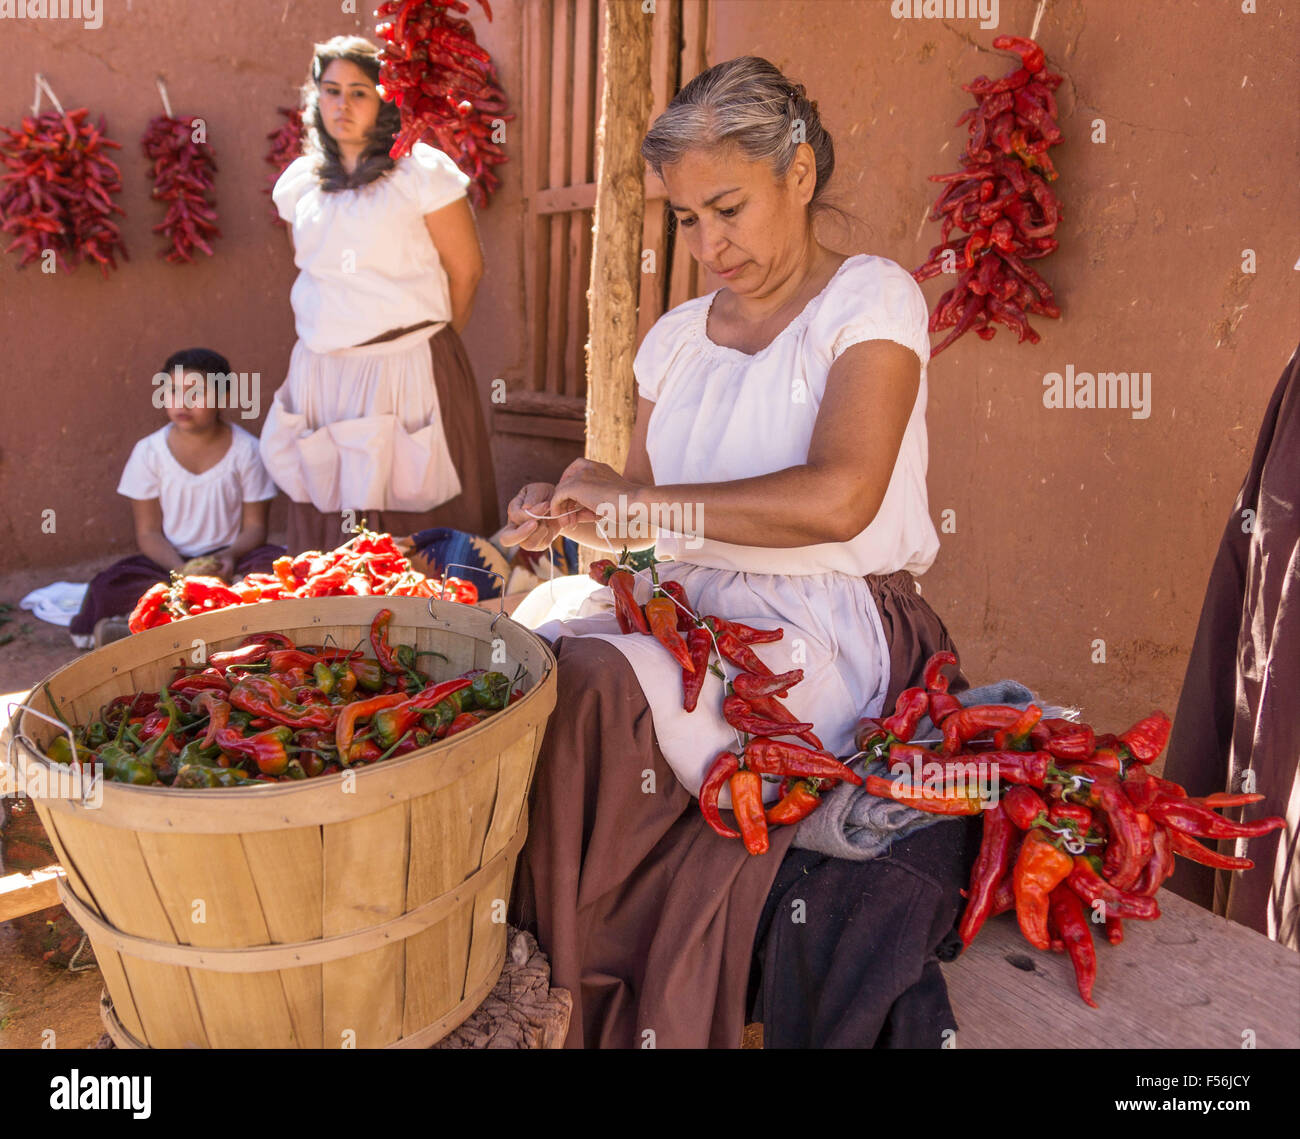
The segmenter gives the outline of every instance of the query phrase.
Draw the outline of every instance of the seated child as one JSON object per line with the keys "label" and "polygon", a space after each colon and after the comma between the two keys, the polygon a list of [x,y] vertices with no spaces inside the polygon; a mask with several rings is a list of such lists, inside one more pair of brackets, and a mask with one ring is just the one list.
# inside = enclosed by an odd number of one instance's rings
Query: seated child
{"label": "seated child", "polygon": [[[208,375],[219,377],[212,390],[221,394],[231,367],[223,355],[197,347],[174,353],[162,370],[174,379],[163,389],[169,423],[136,443],[116,490],[131,500],[138,554],[118,562],[92,579],[81,609],[69,626],[74,645],[92,648],[96,623],[105,618],[128,615],[144,591],[176,570],[217,576],[229,581],[251,572],[270,572],[273,560],[287,551],[265,543],[270,502],[278,490],[260,461],[257,438],[236,424],[225,422],[218,406],[209,406]],[[206,563],[189,564],[200,557]]]}

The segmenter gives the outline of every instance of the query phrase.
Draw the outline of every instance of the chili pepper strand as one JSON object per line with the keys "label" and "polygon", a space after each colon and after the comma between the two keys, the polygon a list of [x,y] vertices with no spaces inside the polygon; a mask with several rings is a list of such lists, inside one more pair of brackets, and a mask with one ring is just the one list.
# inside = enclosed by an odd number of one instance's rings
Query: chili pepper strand
{"label": "chili pepper strand", "polygon": [[166,219],[152,231],[164,235],[172,247],[159,255],[171,263],[192,262],[196,249],[212,256],[211,240],[221,235],[216,223],[215,203],[209,196],[217,167],[213,151],[206,141],[196,141],[195,136],[202,124],[193,116],[175,117],[169,112],[151,119],[142,141],[143,154],[152,161],[153,198],[170,203]]}
{"label": "chili pepper strand", "polygon": [[[469,194],[475,205],[481,208],[501,183],[491,168],[507,160],[492,134],[497,122],[513,121],[490,56],[477,42],[471,23],[449,15],[451,10],[466,14],[470,7],[459,0],[435,4],[434,0],[385,0],[374,13],[382,20],[375,32],[385,43],[380,59],[380,81],[385,95],[401,109],[402,126],[390,152],[395,159],[409,153],[415,142],[431,141],[450,156],[470,179]],[[487,0],[478,0],[489,21],[493,18]]]}
{"label": "chili pepper strand", "polygon": [[[1050,290],[1036,273],[1031,281],[1022,262],[1047,255],[1058,247],[1054,233],[1064,214],[1048,184],[1058,175],[1046,151],[1062,139],[1053,92],[1062,77],[1046,70],[1043,50],[1032,38],[998,36],[992,46],[1021,55],[1021,66],[997,82],[982,76],[962,87],[976,97],[976,104],[957,121],[969,124],[965,170],[930,177],[945,185],[928,218],[942,223],[940,244],[931,249],[926,262],[912,273],[918,282],[964,266],[955,287],[945,292],[930,316],[930,332],[953,329],[931,352],[932,358],[972,329],[983,339],[992,339],[999,323],[1017,332],[1018,342],[1041,340],[1026,318],[1034,313],[1057,319],[1061,313]],[[969,236],[950,241],[954,227]]]}

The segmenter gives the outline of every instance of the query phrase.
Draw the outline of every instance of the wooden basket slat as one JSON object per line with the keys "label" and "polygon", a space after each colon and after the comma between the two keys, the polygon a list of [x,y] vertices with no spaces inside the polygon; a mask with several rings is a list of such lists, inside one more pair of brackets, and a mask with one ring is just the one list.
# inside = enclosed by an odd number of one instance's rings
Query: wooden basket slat
{"label": "wooden basket slat", "polygon": [[323,995],[322,966],[314,965],[288,970],[280,970],[279,975],[298,1042],[298,1047],[315,1049],[324,1048],[323,1025]]}
{"label": "wooden basket slat", "polygon": [[526,799],[540,742],[539,729],[534,729],[525,736],[521,736],[502,750],[498,759],[499,776],[491,823],[482,854],[482,862],[488,861],[507,845],[520,823],[521,816],[526,809]]}
{"label": "wooden basket slat", "polygon": [[466,992],[466,975],[468,963],[465,947],[469,942],[474,902],[470,897],[443,921],[407,939],[405,943],[405,1004],[402,1036],[409,1036],[430,1023],[460,1001]]}
{"label": "wooden basket slat", "polygon": [[[97,964],[107,989],[113,993],[119,1018],[128,1031],[141,1040],[144,1036],[144,1029],[137,1011],[134,997],[124,967],[124,961],[121,955],[106,946],[95,945],[92,937],[91,942]],[[116,1004],[119,993],[121,997],[121,1005]]]}
{"label": "wooden basket slat", "polygon": [[324,869],[321,827],[298,827],[289,829],[246,833],[240,836],[247,861],[266,922],[269,943],[289,943],[317,939],[322,936],[322,913],[321,904]]}
{"label": "wooden basket slat", "polygon": [[196,998],[189,970],[182,967],[156,963],[123,956],[122,961],[128,986],[135,1001],[142,1030],[141,1038],[156,1048],[211,1048]]}
{"label": "wooden basket slat", "polygon": [[[350,774],[256,789],[194,792],[106,784],[98,811],[66,799],[36,802],[68,873],[67,889],[119,933],[169,944],[205,945],[230,953],[365,931],[454,892],[513,837],[516,844],[437,923],[374,949],[318,964],[216,970],[144,960],[107,944],[96,948],[122,1030],[151,1047],[339,1047],[350,1029],[358,1047],[428,1045],[462,1021],[494,980],[504,953],[503,911],[524,829],[528,780],[555,697],[554,659],[542,641],[515,623],[469,607],[409,599],[384,599],[394,611],[389,640],[445,654],[448,659],[423,658],[419,666],[435,678],[479,667],[514,674],[523,664],[525,698],[497,717],[433,747]],[[61,707],[87,717],[113,696],[161,687],[198,635],[209,653],[234,647],[250,632],[283,631],[297,643],[361,644],[365,653],[377,599],[323,599],[230,609],[116,642],[59,670],[48,681]],[[29,716],[20,730],[44,747],[56,732]],[[191,903],[201,896],[207,905],[207,923],[190,923]],[[47,704],[39,689],[31,706]]]}
{"label": "wooden basket slat", "polygon": [[[180,943],[207,946],[250,946],[266,944],[270,939],[261,904],[239,835],[198,835],[140,832],[137,837],[156,890]],[[110,913],[103,916],[116,925]]]}
{"label": "wooden basket slat", "polygon": [[324,998],[324,1048],[343,1047],[344,1034],[350,1032],[355,1048],[374,1048],[388,1046],[402,1036],[402,1009],[404,994],[404,942],[360,953],[344,961],[329,962],[321,966]]}
{"label": "wooden basket slat", "polygon": [[412,800],[410,804],[410,861],[407,879],[407,907],[411,908],[453,889],[471,875],[482,863],[483,846],[490,820],[490,805],[495,798],[498,765],[485,763],[475,767],[456,783],[440,792]]}
{"label": "wooden basket slat", "polygon": [[514,858],[502,862],[500,870],[492,876],[475,895],[465,987],[470,990],[481,981],[504,951],[506,934],[505,911],[515,863]]}
{"label": "wooden basket slat", "polygon": [[288,1002],[278,973],[270,972],[219,974],[203,970],[186,970],[193,985],[210,1048],[295,1048],[305,1046],[296,1037]]}

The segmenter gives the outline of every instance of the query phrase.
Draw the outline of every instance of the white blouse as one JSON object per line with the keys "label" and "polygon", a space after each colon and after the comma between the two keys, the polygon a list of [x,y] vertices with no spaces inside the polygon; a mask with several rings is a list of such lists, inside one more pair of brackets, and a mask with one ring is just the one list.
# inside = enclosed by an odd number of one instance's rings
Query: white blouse
{"label": "white blouse", "polygon": [[[907,570],[919,575],[932,564],[939,546],[926,495],[927,444],[924,417],[927,396],[928,310],[919,285],[892,260],[860,254],[846,260],[822,292],[761,352],[751,355],[715,344],[706,335],[707,311],[717,293],[694,299],[667,313],[650,329],[634,361],[639,391],[654,403],[646,445],[657,485],[727,481],[769,473],[805,462],[830,363],[852,344],[871,339],[890,339],[914,351],[921,362],[920,386],[882,506],[870,525],[850,541],[784,549],[751,547],[660,533],[655,553],[676,563],[658,568],[661,579],[680,580],[696,610],[759,627],[785,629],[782,641],[751,646],[774,673],[802,667],[805,677],[782,702],[801,720],[810,721],[829,751],[849,756],[857,718],[881,714],[890,679],[888,641],[865,575]],[[651,708],[657,742],[679,781],[694,795],[719,750],[736,747],[737,736],[721,717],[723,682],[709,675],[694,713],[681,710],[681,668],[652,637],[619,634],[608,588],[574,575],[537,586],[514,611],[514,619],[553,640],[563,636],[597,636],[615,646],[631,663]],[[651,592],[647,574],[636,594],[644,602]],[[778,791],[775,783],[765,785],[769,801]]]}
{"label": "white blouse", "polygon": [[920,575],[934,562],[940,544],[929,515],[926,482],[928,455],[925,419],[929,351],[928,306],[912,275],[890,259],[862,254],[847,259],[824,289],[767,347],[752,355],[714,343],[706,333],[707,316],[717,292],[684,303],[662,317],[650,330],[635,357],[634,370],[640,394],[657,404],[648,427],[647,450],[657,485],[741,480],[805,463],[831,363],[853,344],[872,339],[891,339],[911,349],[921,361],[920,385],[883,503],[870,525],[850,541],[784,549],[747,547],[705,539],[701,545],[662,535],[656,547],[657,557],[678,557],[703,566],[792,575],[835,571],[858,575],[891,573],[901,568]]}
{"label": "white blouse", "polygon": [[301,270],[290,292],[298,337],[312,352],[323,353],[361,344],[389,330],[432,321],[448,322],[452,314],[447,276],[423,218],[465,196],[469,179],[444,152],[419,142],[387,175],[359,189],[325,193],[313,171],[313,159],[305,155],[295,160],[279,177],[271,195],[281,217],[292,226],[296,266]]}
{"label": "white blouse", "polygon": [[136,442],[117,488],[117,493],[134,500],[160,499],[164,536],[182,557],[189,558],[231,545],[240,534],[243,503],[273,499],[277,489],[259,457],[259,440],[237,424],[231,424],[231,443],[225,455],[214,466],[199,474],[191,473],[177,461],[166,443],[172,428],[170,424]]}

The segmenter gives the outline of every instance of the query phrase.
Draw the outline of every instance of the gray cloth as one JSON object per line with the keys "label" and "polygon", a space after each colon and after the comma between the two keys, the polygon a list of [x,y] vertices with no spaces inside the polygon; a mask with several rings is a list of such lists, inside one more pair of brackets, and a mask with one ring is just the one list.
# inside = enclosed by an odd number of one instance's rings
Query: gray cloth
{"label": "gray cloth", "polygon": [[[832,790],[823,793],[821,805],[797,827],[791,846],[815,851],[834,857],[858,861],[873,859],[886,852],[892,842],[935,824],[964,817],[943,816],[919,811],[895,801],[868,794],[864,788],[840,782]],[[963,707],[984,704],[1007,704],[1022,708],[1034,703],[1043,709],[1044,718],[1061,717],[1076,718],[1077,710],[1043,705],[1027,687],[1014,680],[1004,680],[955,694]],[[921,720],[913,736],[916,741],[937,740],[939,733],[927,716]],[[853,766],[863,774],[886,776],[889,769],[884,761],[873,761],[864,768]]]}

